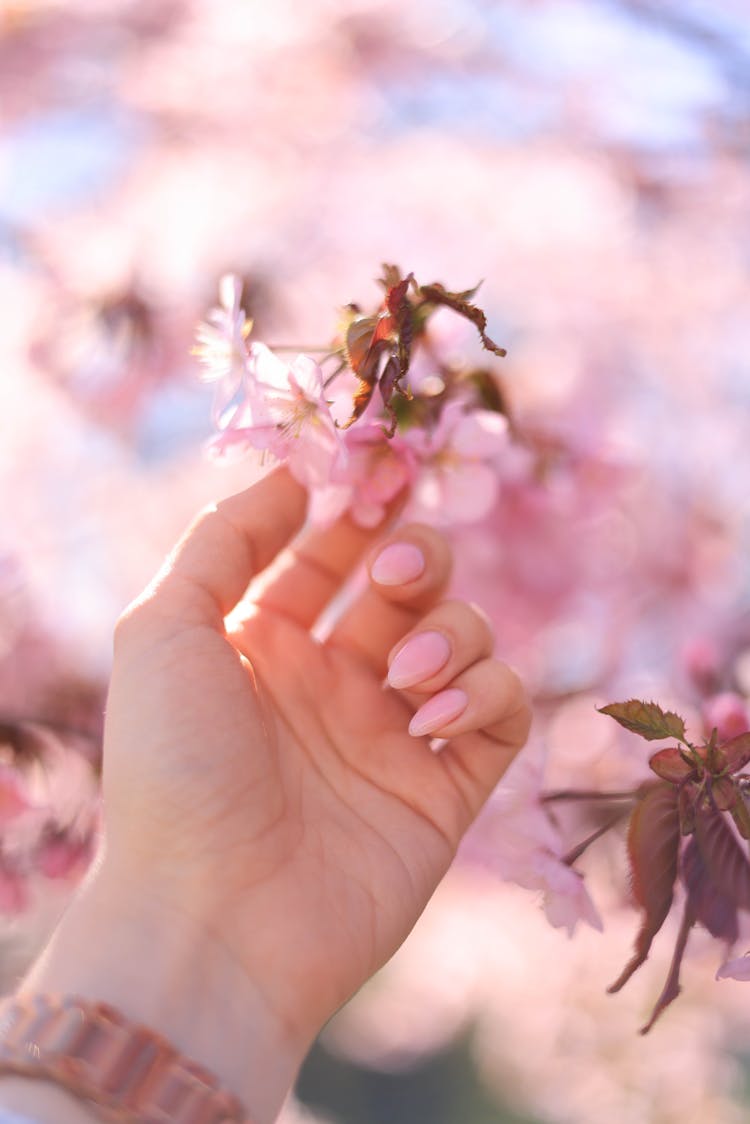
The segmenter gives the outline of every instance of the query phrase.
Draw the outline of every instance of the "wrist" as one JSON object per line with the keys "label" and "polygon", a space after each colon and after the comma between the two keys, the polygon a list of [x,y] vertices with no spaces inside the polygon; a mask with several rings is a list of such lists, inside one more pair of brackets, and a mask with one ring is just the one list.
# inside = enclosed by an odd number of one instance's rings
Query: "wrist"
{"label": "wrist", "polygon": [[[240,1098],[254,1124],[265,1124],[275,1119],[309,1044],[278,1018],[264,994],[224,946],[219,935],[144,889],[131,887],[122,878],[114,876],[105,862],[73,901],[44,952],[23,983],[19,991],[70,994],[111,1004],[132,1022],[144,1024],[166,1037],[179,1051],[212,1072],[226,1090]],[[88,1119],[85,1113],[69,1120]],[[12,1106],[22,1109],[16,1098]]]}

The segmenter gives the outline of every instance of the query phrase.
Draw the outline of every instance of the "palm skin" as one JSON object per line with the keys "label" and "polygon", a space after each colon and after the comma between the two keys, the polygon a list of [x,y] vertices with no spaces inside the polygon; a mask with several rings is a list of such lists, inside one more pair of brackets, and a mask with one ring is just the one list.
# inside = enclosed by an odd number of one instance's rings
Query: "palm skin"
{"label": "palm skin", "polygon": [[[526,735],[529,717],[521,691],[499,664],[497,701],[479,700],[477,713],[488,720],[472,729],[470,716],[444,732],[456,735],[445,752],[433,754],[427,738],[412,737],[406,730],[419,699],[383,687],[388,650],[439,598],[448,570],[429,560],[434,534],[420,530],[428,569],[418,592],[386,591],[396,603],[366,592],[326,643],[319,643],[308,630],[313,608],[296,603],[308,595],[289,573],[274,586],[225,628],[224,619],[251,574],[230,578],[216,573],[216,559],[228,557],[237,533],[214,521],[208,532],[190,533],[168,571],[121,625],[108,706],[104,782],[108,859],[159,898],[215,932],[260,990],[278,1018],[303,1037],[312,1037],[331,1013],[393,953],[412,927],[449,864],[462,834]],[[276,474],[262,483],[276,502],[275,488],[303,503],[287,475]],[[364,655],[352,639],[371,614],[371,632],[383,634]],[[275,540],[259,552],[263,563],[272,559],[280,546]],[[300,523],[300,511],[278,537],[287,539]]]}

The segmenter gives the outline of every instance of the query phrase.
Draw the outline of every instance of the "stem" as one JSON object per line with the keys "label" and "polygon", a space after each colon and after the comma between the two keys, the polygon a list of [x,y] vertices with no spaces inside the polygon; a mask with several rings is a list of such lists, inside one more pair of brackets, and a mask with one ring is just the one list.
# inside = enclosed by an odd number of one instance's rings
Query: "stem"
{"label": "stem", "polygon": [[663,1011],[680,993],[679,975],[682,961],[691,929],[696,920],[688,903],[686,903],[679,931],[673,956],[665,985],[648,1021],[638,1032],[642,1035],[647,1034]]}
{"label": "stem", "polygon": [[613,827],[624,817],[624,811],[618,811],[617,813],[562,857],[561,861],[571,867],[575,861],[582,855],[589,846]]}
{"label": "stem", "polygon": [[595,800],[634,800],[638,794],[636,790],[605,792],[592,790],[564,789],[542,794],[541,801],[545,803],[568,800],[572,801]]}
{"label": "stem", "polygon": [[346,361],[341,361],[332,373],[324,379],[323,386],[326,390],[338,376],[346,369],[347,365]]}
{"label": "stem", "polygon": [[275,344],[271,343],[266,345],[269,350],[276,351],[316,352],[318,353],[331,351],[329,346],[292,344]]}

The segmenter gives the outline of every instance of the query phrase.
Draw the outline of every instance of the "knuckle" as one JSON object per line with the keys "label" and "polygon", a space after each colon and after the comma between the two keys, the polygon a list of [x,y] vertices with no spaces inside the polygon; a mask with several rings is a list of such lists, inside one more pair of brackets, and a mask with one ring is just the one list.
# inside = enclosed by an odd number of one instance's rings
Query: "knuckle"
{"label": "knuckle", "polygon": [[514,710],[529,709],[529,705],[526,690],[523,681],[517,672],[506,664],[502,664],[506,679],[506,684],[507,696],[510,704]]}
{"label": "knuckle", "polygon": [[468,602],[467,607],[471,614],[478,634],[485,646],[492,650],[496,640],[494,626],[488,614],[475,602]]}
{"label": "knuckle", "polygon": [[516,671],[506,665],[507,681],[507,720],[512,722],[519,746],[524,744],[528,738],[531,729],[533,718],[533,712],[527,690],[521,678]]}
{"label": "knuckle", "polygon": [[131,646],[149,628],[149,621],[153,615],[152,598],[143,594],[127,606],[116,621],[113,633],[113,639],[115,653]]}
{"label": "knuckle", "polygon": [[429,563],[443,563],[449,561],[452,555],[452,550],[448,539],[441,531],[427,524],[417,522],[406,524],[400,528],[398,537],[410,540],[418,544],[425,552]]}
{"label": "knuckle", "polygon": [[449,599],[441,603],[439,610],[440,614],[447,617],[456,633],[468,638],[473,646],[485,651],[492,651],[495,641],[495,632],[491,621],[487,614],[475,603],[459,599]]}

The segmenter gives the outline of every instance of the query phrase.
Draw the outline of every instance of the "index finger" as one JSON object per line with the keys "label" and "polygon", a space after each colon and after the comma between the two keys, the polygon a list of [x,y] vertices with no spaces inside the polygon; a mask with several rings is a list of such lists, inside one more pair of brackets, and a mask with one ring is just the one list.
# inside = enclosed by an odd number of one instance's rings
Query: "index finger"
{"label": "index finger", "polygon": [[307,492],[285,467],[280,467],[249,488],[205,509],[187,530],[137,603],[150,601],[162,616],[179,618],[182,623],[201,624],[222,628],[224,618],[242,597],[251,579],[268,565],[304,523],[307,507]]}

